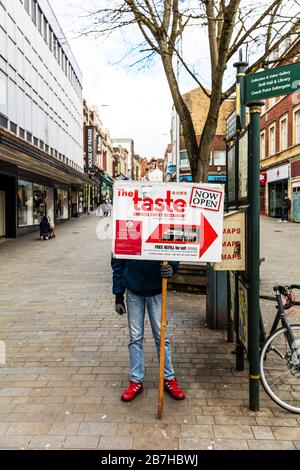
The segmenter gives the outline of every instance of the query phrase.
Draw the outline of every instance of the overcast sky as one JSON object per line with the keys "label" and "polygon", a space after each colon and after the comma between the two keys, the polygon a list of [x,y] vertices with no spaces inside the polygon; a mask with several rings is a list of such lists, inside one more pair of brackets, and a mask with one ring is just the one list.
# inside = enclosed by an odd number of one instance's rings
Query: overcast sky
{"label": "overcast sky", "polygon": [[152,69],[139,73],[123,66],[109,64],[118,60],[124,51],[124,46],[121,42],[119,37],[114,37],[103,43],[94,41],[92,37],[84,38],[76,38],[76,32],[79,28],[78,23],[75,19],[83,0],[49,0],[58,20],[68,39],[75,57],[83,74],[84,96],[90,105],[97,105],[104,125],[109,129],[112,137],[129,137],[135,140],[135,152],[145,157],[162,157],[168,142],[170,141],[170,123],[172,103],[171,97],[161,65],[157,62]]}

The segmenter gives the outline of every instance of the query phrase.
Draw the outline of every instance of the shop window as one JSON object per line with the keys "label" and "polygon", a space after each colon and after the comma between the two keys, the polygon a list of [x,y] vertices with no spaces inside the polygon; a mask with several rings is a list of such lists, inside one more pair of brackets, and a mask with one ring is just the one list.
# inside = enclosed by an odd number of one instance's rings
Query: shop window
{"label": "shop window", "polygon": [[53,220],[54,222],[54,189],[51,187],[45,187],[45,198],[46,214],[52,222]]}
{"label": "shop window", "polygon": [[68,219],[69,214],[68,213],[68,191],[59,189],[57,191],[56,211],[56,215],[57,219],[61,220],[62,219]]}
{"label": "shop window", "polygon": [[43,185],[33,184],[33,213],[34,225],[38,225],[40,223],[41,219],[45,214],[45,189]]}
{"label": "shop window", "polygon": [[17,202],[18,216],[18,226],[20,227],[29,226],[33,225],[33,187],[32,183],[22,180],[18,180],[18,198]]}

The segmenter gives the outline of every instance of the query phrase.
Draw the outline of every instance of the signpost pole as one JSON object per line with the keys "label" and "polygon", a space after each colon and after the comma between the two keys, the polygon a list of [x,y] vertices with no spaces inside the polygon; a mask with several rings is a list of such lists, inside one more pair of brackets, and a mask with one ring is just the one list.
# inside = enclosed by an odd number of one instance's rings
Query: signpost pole
{"label": "signpost pole", "polygon": [[[158,419],[162,419],[163,406],[164,388],[164,377],[165,355],[165,345],[166,323],[166,318],[167,296],[167,278],[162,278],[162,293],[161,316],[161,322],[160,345],[160,359],[159,378],[159,382],[158,405]],[[162,265],[166,265],[169,263],[165,260]]]}
{"label": "signpost pole", "polygon": [[249,356],[249,408],[253,411],[259,411],[259,382],[260,378],[259,367],[259,324],[260,320],[259,309],[259,283],[260,235],[260,115],[263,104],[262,101],[248,103],[250,110],[249,143],[249,156],[248,160],[249,164],[248,173],[249,214],[248,223],[248,259],[249,293],[249,316],[248,320],[249,340],[248,348]]}
{"label": "signpost pole", "polygon": [[244,129],[246,125],[246,108],[244,103],[245,89],[245,70],[248,65],[248,63],[242,60],[242,54],[240,57],[240,61],[233,64],[237,69],[236,81],[237,85],[237,90],[239,90],[236,97],[237,101],[236,106],[237,112],[237,116],[240,116],[241,129]]}

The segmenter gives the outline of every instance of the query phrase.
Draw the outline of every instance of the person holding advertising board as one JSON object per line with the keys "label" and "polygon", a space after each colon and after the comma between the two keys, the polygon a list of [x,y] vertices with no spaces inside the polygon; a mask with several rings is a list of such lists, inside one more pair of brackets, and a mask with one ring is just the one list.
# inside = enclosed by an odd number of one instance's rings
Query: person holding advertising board
{"label": "person holding advertising board", "polygon": [[[113,280],[113,292],[115,295],[115,309],[117,313],[122,314],[126,313],[126,309],[124,299],[124,293],[126,289],[127,310],[129,333],[130,340],[129,345],[130,367],[130,385],[122,392],[121,399],[124,401],[131,401],[138,394],[143,391],[144,371],[144,353],[143,349],[144,337],[144,327],[145,309],[147,308],[152,331],[159,357],[160,339],[161,301],[162,285],[161,278],[170,278],[178,269],[179,263],[173,262],[166,266],[162,266],[159,261],[127,260],[112,258]],[[178,385],[174,375],[174,371],[171,358],[171,349],[169,340],[166,336],[165,343],[165,366],[164,370],[165,388],[173,398],[180,400],[185,398],[185,394]]]}
{"label": "person holding advertising board", "polygon": [[113,293],[115,297],[115,311],[120,314],[126,313],[124,295],[126,291],[129,332],[129,351],[131,372],[129,385],[120,398],[125,401],[130,401],[143,391],[144,369],[144,354],[143,350],[145,309],[147,308],[160,362],[159,409],[158,414],[161,418],[164,388],[174,399],[181,400],[185,398],[185,394],[177,382],[172,365],[170,343],[165,333],[166,325],[166,280],[178,270],[180,261],[194,261],[216,262],[221,260],[223,220],[224,190],[222,185],[187,183],[158,183],[127,181],[116,181],[114,189],[113,246],[112,268],[113,272]]}

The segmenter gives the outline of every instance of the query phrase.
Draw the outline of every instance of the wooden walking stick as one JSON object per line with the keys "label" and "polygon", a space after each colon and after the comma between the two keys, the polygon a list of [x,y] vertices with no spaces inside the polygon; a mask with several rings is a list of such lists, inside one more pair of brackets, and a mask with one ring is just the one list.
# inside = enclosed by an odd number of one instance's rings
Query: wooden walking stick
{"label": "wooden walking stick", "polygon": [[[167,295],[167,278],[162,278],[162,293],[161,316],[161,321],[160,344],[160,363],[159,380],[158,403],[158,419],[162,418],[163,405],[164,391],[164,377],[165,355],[165,345],[166,323],[166,317]],[[163,264],[164,266],[168,265],[168,261],[164,261]]]}

